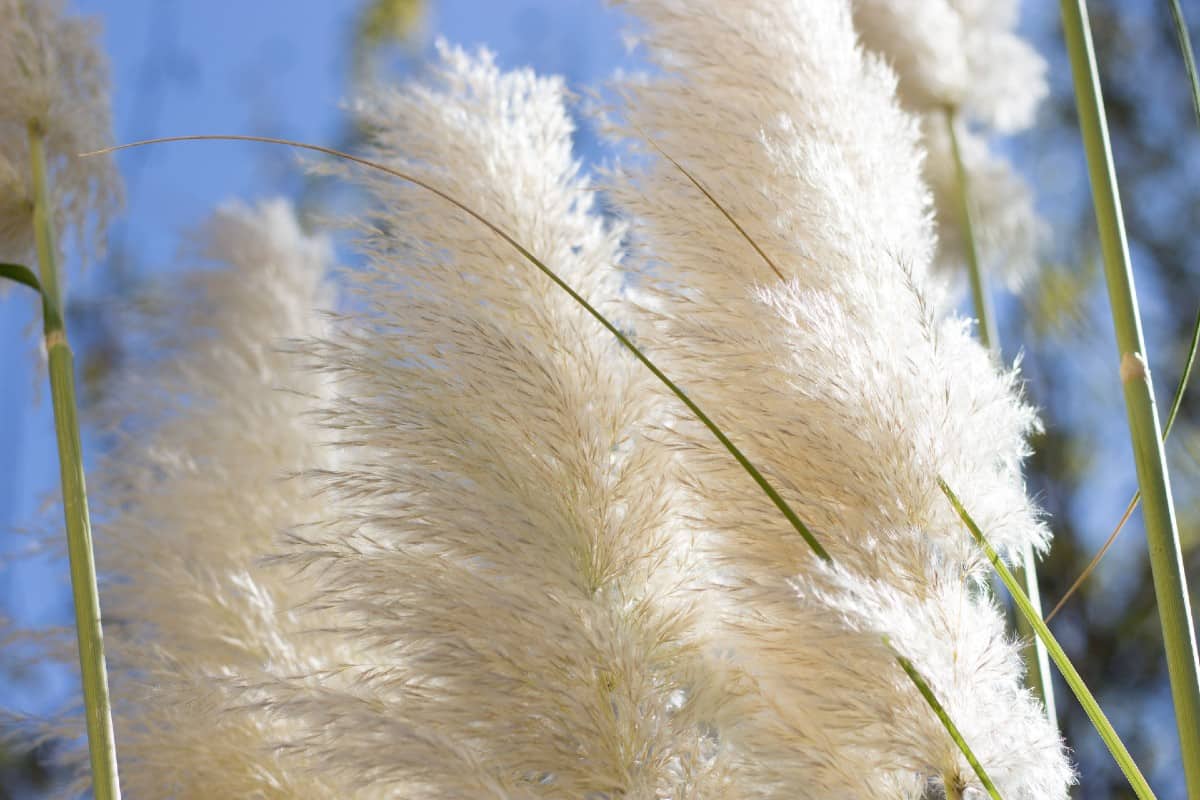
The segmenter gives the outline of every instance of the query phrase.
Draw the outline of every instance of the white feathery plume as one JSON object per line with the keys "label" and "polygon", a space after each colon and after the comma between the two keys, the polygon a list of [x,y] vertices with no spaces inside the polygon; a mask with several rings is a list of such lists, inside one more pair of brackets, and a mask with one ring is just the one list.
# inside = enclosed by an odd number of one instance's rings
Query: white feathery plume
{"label": "white feathery plume", "polygon": [[898,92],[904,107],[922,113],[937,113],[948,107],[961,110],[967,116],[1000,133],[1013,133],[1028,128],[1048,90],[1045,78],[1046,64],[1034,48],[1016,34],[1018,0],[852,0],[855,25],[866,48],[882,55],[896,71],[899,81]]}
{"label": "white feathery plume", "polygon": [[[1017,0],[852,0],[856,27],[865,46],[882,57],[897,71],[899,95],[905,107],[923,116],[924,145],[927,152],[926,177],[933,192],[939,239],[937,265],[949,275],[961,271],[965,258],[957,174],[944,118],[948,110],[960,118],[957,131],[972,202],[972,212],[980,253],[1011,290],[1017,290],[1034,266],[1038,241],[1044,233],[1028,186],[1006,160],[990,151],[987,140],[988,133],[1011,134],[1028,128],[1047,90],[1045,62],[1035,50],[1016,34]],[[976,123],[982,130],[973,130],[969,123]]]}
{"label": "white feathery plume", "polygon": [[332,463],[309,412],[324,390],[322,377],[303,371],[279,348],[288,338],[320,336],[327,324],[314,310],[334,302],[326,277],[333,255],[328,239],[303,233],[289,205],[280,199],[249,208],[234,204],[219,210],[201,234],[202,255],[219,267],[192,273],[170,301],[171,314],[133,325],[132,335],[155,338],[155,358],[124,376],[113,402],[118,444],[101,469],[98,544],[116,730],[123,786],[133,797],[340,797],[271,745],[288,737],[263,709],[256,687],[272,676],[315,675],[349,658],[326,635],[312,630],[318,623],[294,612],[305,583],[288,573],[261,565],[284,530],[319,517],[323,508],[310,479],[295,474]]}
{"label": "white feathery plume", "polygon": [[45,133],[51,190],[59,226],[73,229],[82,246],[99,249],[106,221],[120,203],[120,183],[111,157],[78,158],[79,153],[107,147],[112,141],[107,60],[97,45],[98,26],[91,20],[65,16],[62,0],[0,0],[0,261],[29,261],[33,250],[33,192],[27,129],[32,123]]}
{"label": "white feathery plume", "polygon": [[638,341],[772,480],[834,558],[837,568],[825,568],[728,454],[698,424],[679,422],[692,499],[687,511],[712,533],[708,541],[720,570],[712,596],[724,611],[731,649],[758,687],[759,714],[730,731],[731,745],[760,782],[756,797],[920,798],[929,783],[978,787],[973,772],[881,641],[885,633],[941,696],[1006,798],[1064,798],[1072,775],[1055,732],[1021,682],[1020,660],[984,583],[988,566],[935,483],[940,474],[954,487],[998,548],[1011,555],[1027,544],[1043,548],[1048,534],[1025,492],[1019,468],[1036,417],[1020,398],[1016,374],[999,371],[971,336],[969,322],[948,312],[929,270],[934,245],[921,171],[918,125],[896,105],[894,75],[883,62],[859,49],[847,1],[758,0],[731,6],[717,0],[633,0],[627,3],[646,22],[645,40],[661,74],[626,85],[629,134],[650,139],[705,186],[788,279],[782,283],[749,243],[673,165],[652,157],[647,173],[616,182],[613,195],[634,220],[644,258],[632,267],[651,301]]}
{"label": "white feathery plume", "polygon": [[[595,321],[501,239],[433,194],[373,174],[364,179],[382,205],[364,242],[371,266],[352,280],[366,310],[342,323],[318,361],[337,378],[340,393],[327,422],[341,435],[341,468],[327,476],[328,523],[297,538],[292,559],[320,577],[314,605],[342,619],[341,630],[365,655],[353,685],[316,694],[283,690],[279,707],[308,720],[313,733],[301,743],[314,763],[380,791],[432,798],[701,798],[750,796],[729,772],[718,732],[737,683],[702,663],[702,640],[691,614],[692,559],[688,529],[671,514],[678,500],[671,451],[649,438],[654,398],[647,373]],[[621,228],[607,225],[594,210],[593,192],[573,157],[562,80],[497,69],[490,55],[473,56],[445,46],[427,81],[379,93],[359,108],[378,160],[401,167],[465,202],[522,243],[586,297],[612,311],[620,290]]]}

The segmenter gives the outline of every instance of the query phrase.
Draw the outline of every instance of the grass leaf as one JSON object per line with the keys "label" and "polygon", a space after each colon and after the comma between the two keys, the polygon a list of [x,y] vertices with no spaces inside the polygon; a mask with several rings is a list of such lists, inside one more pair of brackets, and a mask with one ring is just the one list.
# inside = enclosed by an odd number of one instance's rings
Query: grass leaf
{"label": "grass leaf", "polygon": [[41,286],[35,273],[29,268],[19,264],[11,263],[0,263],[0,278],[7,279],[26,286],[41,294],[42,292]]}
{"label": "grass leaf", "polygon": [[[932,689],[909,659],[899,653],[891,644],[889,638],[885,635],[884,642],[892,651],[897,661],[939,719],[972,768],[990,797],[996,800],[1002,800],[1001,796],[984,769],[969,747],[961,733],[937,698]],[[947,797],[951,796],[951,786],[945,786]],[[949,781],[944,776],[943,781]]]}
{"label": "grass leaf", "polygon": [[1083,680],[1039,614],[1035,611],[1017,579],[1000,558],[951,488],[939,476],[938,484],[963,522],[986,555],[1012,596],[1017,607],[1043,642],[1050,656],[1081,705],[1140,800],[1152,800],[1155,796],[1135,762]]}

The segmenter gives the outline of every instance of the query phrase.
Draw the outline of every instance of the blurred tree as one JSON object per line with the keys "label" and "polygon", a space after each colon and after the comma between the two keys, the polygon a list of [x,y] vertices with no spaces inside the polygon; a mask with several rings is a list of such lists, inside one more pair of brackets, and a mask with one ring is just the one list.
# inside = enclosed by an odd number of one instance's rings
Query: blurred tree
{"label": "blurred tree", "polygon": [[60,787],[63,782],[62,772],[53,766],[53,751],[56,746],[54,742],[39,743],[32,746],[8,747],[3,744],[8,732],[0,730],[0,800],[15,800],[19,798],[42,795]]}
{"label": "blurred tree", "polygon": [[427,10],[425,0],[370,0],[360,14],[353,46],[356,67],[361,70],[370,68],[369,61],[383,50],[399,45],[412,49],[419,44]]}

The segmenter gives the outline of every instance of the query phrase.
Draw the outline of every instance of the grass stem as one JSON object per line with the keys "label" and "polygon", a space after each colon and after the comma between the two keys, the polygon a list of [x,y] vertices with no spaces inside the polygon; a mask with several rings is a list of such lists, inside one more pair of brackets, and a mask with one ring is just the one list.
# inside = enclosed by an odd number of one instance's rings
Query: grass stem
{"label": "grass stem", "polygon": [[[980,342],[999,359],[1000,345],[991,299],[988,292],[973,225],[969,176],[962,156],[958,134],[957,114],[949,107],[945,112],[946,127],[954,161],[964,247]],[[1049,657],[1045,645],[1035,634],[1031,626],[1020,613],[1014,613],[1015,623],[1023,643],[1022,650],[1030,686],[1042,701],[1048,719],[1057,729],[1057,717]],[[1021,551],[1022,562],[1016,572],[1034,609],[1041,615],[1042,607],[1036,569],[1036,561],[1032,546],[1027,544]]]}
{"label": "grass stem", "polygon": [[975,235],[970,195],[969,178],[962,155],[957,130],[958,126],[957,115],[953,109],[947,107],[945,114],[947,132],[954,160],[963,242],[973,303],[977,319],[979,339],[985,348],[995,353],[999,353],[999,344],[991,298],[987,290]]}
{"label": "grass stem", "polygon": [[84,474],[73,369],[73,355],[66,336],[58,277],[57,252],[49,194],[44,134],[37,122],[29,122],[28,137],[34,187],[34,227],[43,302],[44,338],[48,357],[72,589],[94,797],[98,800],[117,800],[120,796],[115,744],[106,671],[99,600]]}
{"label": "grass stem", "polygon": [[1200,800],[1200,667],[1193,621],[1160,427],[1146,355],[1129,254],[1085,0],[1062,0],[1064,31],[1074,79],[1076,99],[1089,170],[1112,313],[1120,357],[1120,371],[1141,494],[1149,554],[1167,661],[1188,793],[1191,800]]}
{"label": "grass stem", "polygon": [[[1179,0],[1170,0],[1171,11],[1178,41],[1191,88],[1194,113],[1200,125],[1200,77],[1198,73],[1186,22]],[[1168,438],[1181,407],[1184,394],[1190,380],[1200,343],[1200,311],[1193,322],[1191,339],[1182,371],[1162,433],[1163,443]],[[1140,501],[1141,495],[1139,489],[1134,494],[1119,522],[1104,544],[1045,619],[1050,621],[1097,566],[1120,533]]]}

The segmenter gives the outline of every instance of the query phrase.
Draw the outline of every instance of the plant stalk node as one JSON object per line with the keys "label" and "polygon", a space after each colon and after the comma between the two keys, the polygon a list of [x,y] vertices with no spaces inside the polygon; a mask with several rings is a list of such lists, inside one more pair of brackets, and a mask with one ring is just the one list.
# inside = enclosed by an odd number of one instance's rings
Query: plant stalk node
{"label": "plant stalk node", "polygon": [[1122,355],[1120,366],[1120,376],[1123,384],[1138,380],[1149,380],[1149,369],[1144,357],[1141,353],[1133,352],[1127,352]]}

